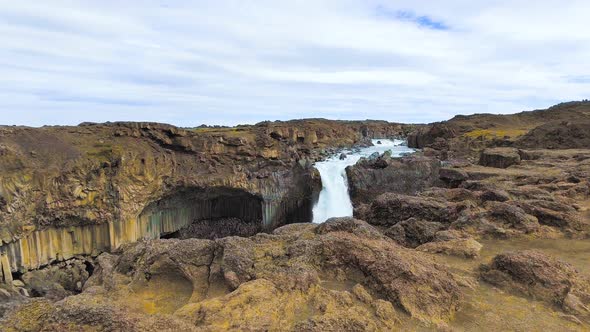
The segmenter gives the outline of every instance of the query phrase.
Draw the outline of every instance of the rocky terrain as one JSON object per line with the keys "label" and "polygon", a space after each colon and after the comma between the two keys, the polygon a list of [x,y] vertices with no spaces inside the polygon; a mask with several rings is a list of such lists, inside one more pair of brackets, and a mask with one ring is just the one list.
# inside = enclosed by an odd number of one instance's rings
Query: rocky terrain
{"label": "rocky terrain", "polygon": [[155,238],[175,232],[197,220],[231,220],[247,223],[249,227],[234,224],[228,226],[237,230],[245,228],[248,235],[260,231],[268,231],[286,223],[309,221],[314,193],[319,185],[311,163],[339,148],[366,144],[372,136],[402,136],[413,127],[383,122],[339,122],[323,120],[266,123],[232,128],[212,128],[182,129],[167,125],[147,123],[82,124],[76,127],[46,127],[42,128],[0,127],[0,237],[4,278],[8,278],[10,273],[39,267],[56,260],[68,259],[78,254],[91,254],[118,248],[121,244],[133,242],[144,237]]}
{"label": "rocky terrain", "polygon": [[[101,331],[214,331],[237,330],[262,331],[504,330],[590,330],[590,244],[590,147],[587,124],[590,120],[590,102],[558,104],[550,109],[509,115],[458,116],[446,122],[423,125],[403,125],[376,121],[354,122],[311,120],[266,123],[232,128],[210,127],[184,129],[158,124],[134,123],[86,124],[76,127],[0,128],[0,224],[1,246],[0,325],[6,331],[96,330]],[[362,159],[345,170],[354,209],[354,218],[335,218],[319,225],[311,224],[311,208],[322,186],[312,163],[335,153],[341,148],[370,144],[369,138],[407,137],[409,146],[419,149],[416,153],[394,159],[387,153]]]}

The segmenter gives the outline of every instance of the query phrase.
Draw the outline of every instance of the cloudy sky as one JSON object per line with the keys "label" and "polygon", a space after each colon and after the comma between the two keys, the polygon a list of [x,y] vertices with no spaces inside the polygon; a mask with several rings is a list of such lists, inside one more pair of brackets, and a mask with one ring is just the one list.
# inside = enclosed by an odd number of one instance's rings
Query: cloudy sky
{"label": "cloudy sky", "polygon": [[446,119],[454,115],[486,112],[507,113],[546,107],[559,102],[590,98],[590,0],[426,0],[374,1],[370,0],[150,1],[114,1],[0,0],[0,123],[34,125],[127,120],[164,122],[181,125],[254,123],[263,120],[321,117],[336,119],[382,119],[404,122],[428,122]]}

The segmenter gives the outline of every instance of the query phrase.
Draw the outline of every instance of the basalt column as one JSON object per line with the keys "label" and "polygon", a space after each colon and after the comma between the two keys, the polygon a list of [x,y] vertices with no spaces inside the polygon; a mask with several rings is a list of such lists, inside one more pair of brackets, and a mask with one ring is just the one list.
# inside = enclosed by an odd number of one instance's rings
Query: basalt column
{"label": "basalt column", "polygon": [[158,201],[151,204],[141,213],[138,219],[137,231],[147,237],[156,238],[160,236],[185,238],[190,237],[211,238],[234,235],[240,235],[245,236],[255,234],[263,229],[263,202],[261,197],[255,195],[239,189],[216,187],[218,188],[182,188]]}

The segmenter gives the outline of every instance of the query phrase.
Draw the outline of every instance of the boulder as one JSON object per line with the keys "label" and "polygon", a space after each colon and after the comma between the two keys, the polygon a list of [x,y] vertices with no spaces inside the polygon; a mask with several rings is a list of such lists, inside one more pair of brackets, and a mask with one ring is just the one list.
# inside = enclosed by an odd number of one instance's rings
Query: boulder
{"label": "boulder", "polygon": [[362,202],[369,202],[379,195],[388,192],[412,195],[440,183],[439,174],[440,163],[437,159],[413,155],[408,157],[396,158],[377,158],[374,160],[362,160],[352,166],[347,167],[346,170],[351,198],[355,204]]}
{"label": "boulder", "polygon": [[382,226],[392,226],[400,222],[410,218],[414,218],[448,224],[457,218],[463,206],[456,203],[444,202],[438,201],[430,197],[412,196],[390,193],[386,193],[377,197],[368,208],[363,209],[363,215],[359,215],[358,217],[365,220],[371,224]]}
{"label": "boulder", "polygon": [[510,196],[505,190],[497,189],[489,189],[482,192],[478,195],[479,199],[483,202],[491,201],[504,202],[510,200]]}
{"label": "boulder", "polygon": [[516,201],[512,203],[530,214],[536,217],[541,224],[559,228],[565,230],[567,229],[577,231],[590,230],[590,226],[589,222],[583,219],[576,210],[569,204],[556,201],[552,201],[539,199]]}
{"label": "boulder", "polygon": [[414,248],[422,244],[429,242],[433,240],[437,232],[445,228],[443,224],[436,222],[432,222],[423,220],[419,220],[415,218],[410,218],[399,223],[387,229],[384,234],[404,246]]}
{"label": "boulder", "polygon": [[464,239],[454,239],[443,241],[431,242],[423,244],[417,247],[416,250],[421,251],[432,253],[441,254],[460,257],[465,258],[474,258],[478,257],[481,250],[483,246],[478,242],[472,238],[468,238]]}
{"label": "boulder", "polygon": [[439,172],[440,179],[452,187],[457,187],[463,182],[470,178],[469,177],[468,173],[463,170],[455,168],[442,167]]}
{"label": "boulder", "polygon": [[504,253],[496,256],[490,264],[481,266],[480,275],[483,280],[504,289],[558,306],[567,312],[586,318],[590,318],[590,281],[587,277],[580,274],[577,270],[567,263],[536,250],[526,250]]}
{"label": "boulder", "polygon": [[539,222],[535,216],[528,214],[522,209],[517,206],[500,202],[491,201],[486,204],[487,214],[494,220],[501,224],[508,224],[509,226],[528,233],[538,230],[540,226]]}
{"label": "boulder", "polygon": [[22,275],[22,279],[28,292],[34,297],[42,296],[52,300],[60,300],[66,297],[77,293],[82,290],[82,285],[86,282],[90,275],[88,268],[92,263],[85,260],[74,259],[69,261],[63,262],[40,269],[27,272]]}
{"label": "boulder", "polygon": [[506,168],[520,163],[521,159],[519,154],[518,149],[505,147],[495,148],[486,149],[482,152],[480,157],[479,164],[483,166],[499,168]]}

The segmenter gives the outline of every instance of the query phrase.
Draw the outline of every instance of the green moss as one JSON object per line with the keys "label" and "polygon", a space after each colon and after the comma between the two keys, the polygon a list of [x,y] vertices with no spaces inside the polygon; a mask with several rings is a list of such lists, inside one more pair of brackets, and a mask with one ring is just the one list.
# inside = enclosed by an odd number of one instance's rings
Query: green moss
{"label": "green moss", "polygon": [[527,133],[529,129],[477,129],[464,134],[465,137],[473,138],[477,138],[482,137],[487,140],[498,138],[502,138],[509,137],[510,139],[514,139]]}
{"label": "green moss", "polygon": [[87,156],[93,159],[96,159],[100,161],[108,161],[113,159],[113,158],[121,156],[123,152],[123,148],[118,145],[113,145],[109,143],[96,143],[86,149],[85,150]]}

